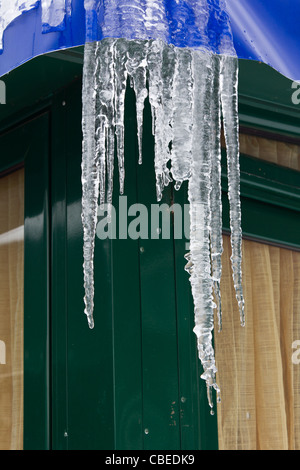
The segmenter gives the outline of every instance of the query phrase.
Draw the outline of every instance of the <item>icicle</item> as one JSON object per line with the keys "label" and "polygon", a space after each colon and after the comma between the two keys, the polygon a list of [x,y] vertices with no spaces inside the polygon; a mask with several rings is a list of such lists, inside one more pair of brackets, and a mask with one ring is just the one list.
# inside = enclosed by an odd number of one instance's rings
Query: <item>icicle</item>
{"label": "icicle", "polygon": [[139,150],[139,163],[142,164],[142,144],[143,122],[143,118],[144,104],[145,100],[148,95],[147,86],[147,63],[148,41],[142,41],[139,40],[135,41],[129,41],[128,46],[126,68],[131,80],[131,84],[135,91],[136,97],[137,127]]}
{"label": "icicle", "polygon": [[96,51],[97,43],[86,43],[84,53],[83,82],[82,100],[83,104],[82,117],[83,146],[82,163],[82,216],[84,243],[84,261],[83,266],[85,295],[84,299],[85,305],[85,311],[90,329],[94,327],[93,313],[94,307],[94,250],[97,219],[98,198],[99,190],[99,163],[98,152],[96,152],[95,134],[96,110],[95,77],[94,73],[95,71]]}
{"label": "icicle", "polygon": [[222,263],[221,258],[223,250],[222,227],[222,201],[221,178],[221,112],[220,108],[221,104],[220,99],[220,57],[216,55],[212,56],[213,78],[213,90],[211,98],[211,106],[210,113],[211,119],[210,140],[212,160],[211,175],[211,229],[210,233],[211,247],[212,275],[214,286],[214,290],[217,312],[219,331],[222,331],[222,317],[221,300],[220,283],[222,271]]}
{"label": "icicle", "polygon": [[242,240],[241,217],[240,186],[239,146],[238,100],[238,94],[237,90],[238,82],[238,59],[234,57],[223,56],[221,66],[221,97],[225,137],[227,153],[228,175],[228,194],[230,205],[231,246],[232,250],[231,259],[234,285],[240,313],[240,322],[243,327],[245,324],[245,318],[242,282]]}
{"label": "icicle", "polygon": [[125,95],[127,79],[126,62],[128,43],[128,41],[120,39],[115,42],[115,66],[114,70],[115,74],[115,122],[116,144],[117,149],[116,150],[118,162],[120,194],[124,193],[125,172],[124,161],[124,122],[125,100]]}
{"label": "icicle", "polygon": [[173,94],[173,116],[172,125],[173,131],[172,154],[172,164],[171,166],[172,176],[175,181],[175,189],[179,190],[183,181],[188,180],[191,174],[192,152],[192,119],[193,97],[192,64],[192,51],[189,49],[183,49],[177,48],[176,53],[176,57]]}
{"label": "icicle", "polygon": [[183,181],[188,181],[188,195],[190,206],[190,252],[186,255],[187,263],[185,269],[189,274],[195,310],[195,324],[194,331],[197,337],[198,352],[203,368],[202,378],[206,381],[208,400],[213,414],[212,390],[216,391],[219,400],[220,391],[216,381],[216,368],[212,338],[214,326],[214,311],[216,307],[220,331],[222,327],[221,297],[220,292],[222,242],[221,161],[220,137],[222,108],[228,159],[228,166],[233,276],[242,324],[244,324],[244,304],[241,273],[241,213],[239,187],[239,165],[237,91],[237,60],[232,57],[221,57],[200,49],[179,48],[158,40],[107,39],[85,46],[83,85],[83,161],[82,165],[84,248],[85,309],[91,329],[93,325],[93,300],[94,290],[93,271],[94,241],[97,217],[97,202],[100,193],[100,204],[112,201],[113,186],[114,156],[117,155],[119,171],[120,193],[124,191],[124,116],[126,83],[129,76],[136,95],[139,153],[139,163],[142,163],[142,138],[144,103],[149,91],[155,147],[155,165],[157,200],[161,199],[163,190],[173,178],[177,190]]}
{"label": "icicle", "polygon": [[64,22],[66,11],[66,0],[41,0],[42,8],[42,16],[43,32],[50,32],[53,28],[57,29],[59,28],[64,29]]}
{"label": "icicle", "polygon": [[113,184],[114,158],[114,141],[115,137],[114,124],[115,108],[114,57],[114,53],[115,39],[105,39],[97,43],[96,54],[97,67],[95,76],[97,93],[96,96],[96,130],[97,146],[96,150],[98,155],[100,168],[100,205],[105,203],[112,204]]}
{"label": "icicle", "polygon": [[5,30],[10,23],[23,13],[31,10],[37,7],[37,0],[1,0],[0,5],[0,50],[4,49],[3,48],[3,35]]}
{"label": "icicle", "polygon": [[157,40],[150,42],[148,56],[149,86],[149,98],[152,111],[152,120],[153,134],[155,138],[155,163],[156,185],[157,201],[161,200],[164,187],[167,186],[172,179],[167,164],[170,158],[170,145],[173,137],[171,125],[172,117],[172,89],[175,60],[174,49]]}
{"label": "icicle", "polygon": [[189,181],[188,195],[190,206],[190,252],[188,258],[189,262],[186,268],[190,275],[190,280],[194,302],[195,314],[195,324],[194,331],[197,337],[199,357],[203,366],[204,371],[201,377],[206,381],[209,406],[213,409],[212,387],[219,393],[219,388],[216,382],[216,369],[212,339],[212,332],[214,328],[214,304],[212,295],[213,289],[213,281],[211,275],[210,238],[211,210],[210,206],[211,188],[211,171],[212,159],[210,139],[211,133],[211,109],[213,73],[213,59],[211,54],[195,51],[193,55],[193,71],[194,83],[193,104],[192,161],[191,174]]}

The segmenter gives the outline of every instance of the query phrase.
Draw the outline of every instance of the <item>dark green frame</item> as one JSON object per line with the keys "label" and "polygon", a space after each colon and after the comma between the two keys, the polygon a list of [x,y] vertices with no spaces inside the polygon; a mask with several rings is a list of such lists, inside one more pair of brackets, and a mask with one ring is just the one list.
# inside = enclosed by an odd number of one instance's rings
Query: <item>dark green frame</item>
{"label": "dark green frame", "polygon": [[46,110],[42,113],[33,116],[31,120],[12,127],[9,131],[0,136],[1,151],[3,156],[0,168],[0,174],[5,174],[25,166],[24,223],[24,270],[26,274],[24,282],[24,428],[24,448],[42,449],[50,448],[49,408],[50,398],[49,371],[50,365],[49,342],[49,258],[48,254],[49,246],[48,238],[49,230],[49,209],[48,205],[49,197],[48,167],[49,161],[49,114]]}

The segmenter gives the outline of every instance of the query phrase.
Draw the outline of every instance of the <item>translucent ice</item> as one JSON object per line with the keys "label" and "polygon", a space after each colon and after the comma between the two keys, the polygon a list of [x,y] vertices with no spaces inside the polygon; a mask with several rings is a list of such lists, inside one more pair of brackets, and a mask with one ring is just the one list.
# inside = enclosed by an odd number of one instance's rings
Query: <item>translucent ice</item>
{"label": "translucent ice", "polygon": [[41,0],[42,8],[42,18],[43,28],[44,32],[51,30],[53,28],[64,27],[64,20],[66,12],[66,1],[68,2],[71,0]]}
{"label": "translucent ice", "polygon": [[228,194],[230,205],[230,215],[231,237],[232,254],[231,258],[234,284],[240,313],[240,320],[243,327],[245,324],[244,302],[242,284],[242,271],[241,267],[242,259],[242,240],[241,217],[240,186],[239,147],[238,97],[237,89],[238,83],[238,62],[237,58],[227,56],[223,56],[221,62],[220,85],[225,138],[226,142],[227,154],[228,182]]}
{"label": "translucent ice", "polygon": [[23,13],[31,10],[32,9],[37,7],[37,0],[2,0],[0,3],[0,49],[3,49],[3,33],[6,28],[12,21]]}
{"label": "translucent ice", "polygon": [[210,235],[211,253],[212,275],[219,328],[220,332],[222,328],[222,317],[221,298],[220,285],[222,270],[222,265],[221,258],[223,251],[222,226],[222,200],[221,177],[221,117],[220,84],[220,60],[219,56],[212,56],[212,83],[213,91],[211,96],[210,109],[211,120],[210,133],[211,168],[211,228]]}
{"label": "translucent ice", "polygon": [[42,11],[42,29],[44,33],[53,30],[64,29],[64,21],[66,13],[70,13],[71,9],[71,0],[1,0],[0,5],[0,49],[3,49],[3,35],[7,26],[20,15],[38,7],[41,3]]}
{"label": "translucent ice", "polygon": [[204,371],[202,378],[206,380],[209,404],[213,407],[212,392],[213,387],[219,394],[219,389],[216,383],[216,369],[212,339],[212,333],[214,326],[213,282],[211,272],[210,236],[211,230],[211,190],[212,184],[211,177],[212,159],[216,157],[211,152],[211,125],[212,121],[211,108],[212,96],[214,92],[213,87],[213,59],[212,54],[193,51],[193,101],[192,152],[192,164],[189,178],[188,195],[190,206],[190,252],[187,257],[188,261],[186,268],[189,273],[194,302],[195,320],[194,331],[197,337],[199,357],[203,366]]}
{"label": "translucent ice", "polygon": [[85,310],[90,328],[94,327],[93,313],[94,305],[94,249],[96,229],[100,176],[100,172],[99,155],[96,151],[96,93],[94,81],[97,43],[87,43],[85,47],[85,58],[83,72],[83,88],[82,92],[83,110],[82,124],[83,140],[82,171],[82,219],[84,235],[84,262],[83,267],[84,271],[85,305]]}
{"label": "translucent ice", "polygon": [[93,324],[93,256],[98,197],[101,204],[112,201],[113,158],[116,151],[119,170],[120,192],[124,191],[124,104],[127,79],[135,91],[139,150],[139,162],[142,162],[142,134],[144,103],[148,96],[152,113],[152,129],[155,145],[155,164],[157,200],[161,199],[164,187],[174,180],[175,188],[179,189],[183,181],[188,181],[188,195],[190,207],[190,251],[186,255],[186,269],[189,274],[194,304],[195,325],[194,330],[197,337],[198,351],[203,368],[202,378],[206,381],[209,404],[213,406],[212,389],[219,395],[219,388],[216,382],[216,369],[212,339],[214,324],[214,312],[216,308],[220,331],[222,326],[220,283],[222,271],[221,260],[222,250],[221,155],[220,135],[222,113],[227,148],[231,230],[233,277],[243,325],[244,319],[241,267],[241,213],[239,187],[239,160],[237,95],[238,63],[234,57],[213,54],[204,48],[181,48],[165,43],[162,39],[149,40],[118,39],[106,38],[99,42],[85,45],[83,88],[83,203],[84,249],[85,309],[91,328]]}

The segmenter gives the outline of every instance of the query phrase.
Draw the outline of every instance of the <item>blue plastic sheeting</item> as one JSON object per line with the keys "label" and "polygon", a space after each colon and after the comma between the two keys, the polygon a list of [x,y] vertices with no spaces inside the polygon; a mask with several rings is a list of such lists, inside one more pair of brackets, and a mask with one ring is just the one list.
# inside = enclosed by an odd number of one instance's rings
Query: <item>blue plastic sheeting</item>
{"label": "blue plastic sheeting", "polygon": [[258,60],[266,63],[293,80],[300,79],[300,65],[298,49],[300,42],[300,29],[297,24],[300,14],[300,0],[226,0],[190,0],[85,0],[86,12],[84,6],[84,0],[66,0],[66,14],[64,23],[55,28],[45,30],[42,26],[41,5],[38,1],[36,7],[16,18],[7,28],[4,33],[4,46],[0,59],[0,77],[32,58],[45,53],[82,45],[87,41],[99,40],[105,37],[119,37],[147,39],[152,38],[159,38],[180,47],[204,47],[216,53],[231,53],[233,44],[239,58]]}
{"label": "blue plastic sheeting", "polygon": [[300,13],[300,0],[227,0],[227,10],[230,18],[234,41],[234,45],[239,58],[258,60],[270,65],[284,75],[296,81],[300,79],[300,29],[299,25]]}
{"label": "blue plastic sheeting", "polygon": [[72,17],[65,17],[65,23],[63,29],[61,26],[55,31],[44,33],[42,26],[42,13],[41,4],[37,2],[37,7],[19,16],[8,26],[4,32],[3,43],[3,49],[0,56],[0,77],[27,61],[37,56],[54,51],[73,47],[83,45],[85,41],[85,13],[83,0],[72,0]]}
{"label": "blue plastic sheeting", "polygon": [[90,6],[87,10],[87,22],[86,39],[91,40],[106,37],[121,37],[129,39],[160,39],[179,47],[201,47],[216,53],[234,53],[232,37],[228,15],[225,9],[225,0],[116,0],[104,1],[90,0],[85,4]]}

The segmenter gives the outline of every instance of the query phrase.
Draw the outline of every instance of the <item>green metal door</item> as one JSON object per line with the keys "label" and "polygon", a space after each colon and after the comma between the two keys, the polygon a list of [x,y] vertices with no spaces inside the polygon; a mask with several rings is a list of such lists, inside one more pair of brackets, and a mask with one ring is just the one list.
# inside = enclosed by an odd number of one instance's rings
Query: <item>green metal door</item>
{"label": "green metal door", "polygon": [[[52,399],[53,447],[73,449],[163,449],[167,450],[217,448],[216,417],[210,416],[206,400],[206,392],[201,380],[193,329],[193,310],[188,276],[184,269],[185,240],[174,240],[172,216],[170,217],[171,237],[164,240],[121,238],[100,240],[96,237],[95,258],[95,329],[90,331],[84,314],[82,265],[83,239],[81,220],[81,90],[79,84],[67,88],[64,94],[58,96],[53,109],[53,130],[51,188],[52,204],[52,301]],[[129,89],[126,101],[127,107],[125,153],[126,168],[125,193],[127,208],[138,203],[151,210],[151,205],[156,203],[150,111],[147,105],[145,112],[143,165],[138,166],[134,93]],[[117,176],[115,176],[114,205],[118,213],[120,206]],[[169,187],[162,202],[171,206],[174,198],[173,191]],[[185,187],[177,196],[184,200]],[[128,216],[128,225],[135,218]]]}
{"label": "green metal door", "polygon": [[[40,89],[36,90],[28,79],[44,70],[35,62],[12,74],[7,84],[11,97],[17,96],[18,84],[27,77],[28,92],[17,103],[11,102],[1,110],[1,171],[20,164],[25,166],[25,276],[24,328],[25,332],[24,367],[24,449],[192,449],[217,447],[216,416],[210,417],[198,363],[193,326],[193,309],[188,277],[184,269],[185,240],[175,240],[173,236],[173,218],[169,217],[171,237],[165,239],[134,239],[96,240],[95,261],[95,330],[89,330],[83,310],[83,239],[81,219],[81,80],[77,79],[57,93],[44,91],[45,100],[40,100]],[[150,111],[148,104],[145,111],[144,164],[138,166],[134,95],[129,88],[126,103],[126,197],[128,208],[140,202],[150,212],[151,205],[156,203]],[[59,70],[61,79],[57,82],[57,70],[51,66],[53,59],[41,58],[49,73],[51,87],[74,75],[73,67]],[[172,206],[174,195],[171,186],[165,193],[163,203]],[[116,171],[114,206],[119,209],[118,180]],[[175,197],[185,200],[184,187]],[[43,89],[47,89],[44,79],[40,83]],[[128,216],[128,224],[134,219]]]}

